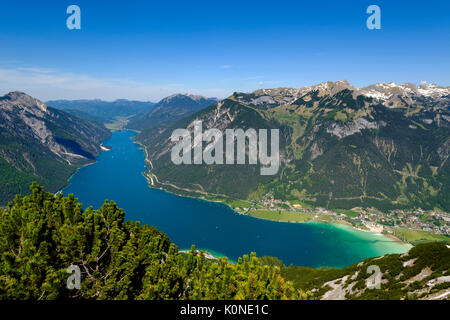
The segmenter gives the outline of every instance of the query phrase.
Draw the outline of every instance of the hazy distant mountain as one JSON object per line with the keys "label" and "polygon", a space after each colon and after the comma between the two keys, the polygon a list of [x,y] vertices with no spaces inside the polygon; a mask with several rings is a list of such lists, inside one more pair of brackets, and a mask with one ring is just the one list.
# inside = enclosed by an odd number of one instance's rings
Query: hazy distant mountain
{"label": "hazy distant mountain", "polygon": [[[248,199],[259,199],[266,194],[273,194],[276,199],[301,201],[315,205],[336,208],[350,208],[356,206],[373,206],[383,209],[398,207],[442,208],[450,211],[450,164],[448,160],[450,152],[450,87],[443,87],[432,84],[417,86],[410,84],[399,85],[392,83],[375,85],[359,89],[344,81],[322,83],[298,89],[284,88],[258,90],[251,93],[237,93],[201,111],[179,121],[166,129],[143,131],[137,139],[147,147],[153,166],[152,172],[159,178],[152,181],[154,185],[170,189],[173,185],[198,192],[207,192]],[[203,129],[216,128],[223,132],[229,128],[280,129],[280,170],[276,176],[261,176],[258,165],[174,165],[170,159],[171,146],[170,135],[175,128],[193,128],[193,120],[203,120]]]}
{"label": "hazy distant mountain", "polygon": [[0,204],[4,204],[8,200],[16,193],[29,193],[28,187],[33,180],[37,180],[51,191],[56,191],[67,183],[67,180],[74,171],[82,165],[93,162],[101,149],[100,142],[111,134],[103,125],[79,118],[48,106],[40,101],[22,92],[12,92],[0,98]]}
{"label": "hazy distant mountain", "polygon": [[143,113],[147,113],[154,107],[155,103],[151,102],[136,101],[121,99],[111,102],[95,99],[97,100],[55,100],[46,102],[49,106],[66,111],[75,115],[102,123],[107,123],[115,121],[117,117],[128,117]]}
{"label": "hazy distant mountain", "polygon": [[164,127],[180,119],[205,108],[218,101],[216,98],[206,98],[206,97],[188,94],[175,94],[161,100],[161,101],[157,103],[151,111],[145,114],[138,115],[130,120],[127,127],[132,129],[141,130],[148,128]]}

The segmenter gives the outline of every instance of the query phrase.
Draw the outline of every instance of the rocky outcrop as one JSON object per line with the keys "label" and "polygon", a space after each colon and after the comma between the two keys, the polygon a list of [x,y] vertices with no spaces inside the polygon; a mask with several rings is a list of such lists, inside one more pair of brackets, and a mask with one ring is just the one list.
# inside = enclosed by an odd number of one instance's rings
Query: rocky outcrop
{"label": "rocky outcrop", "polygon": [[355,123],[346,124],[342,125],[338,123],[333,123],[330,128],[327,128],[327,132],[341,138],[360,132],[364,129],[377,129],[379,128],[379,124],[375,122],[371,122],[363,118],[359,118]]}
{"label": "rocky outcrop", "polygon": [[100,142],[111,134],[103,125],[78,118],[74,116],[52,108],[40,101],[22,92],[12,92],[0,98],[0,177],[2,184],[9,186],[0,190],[0,203],[11,194],[22,192],[27,189],[32,180],[37,180],[52,190],[62,186],[73,171],[80,166],[92,162],[101,151]]}

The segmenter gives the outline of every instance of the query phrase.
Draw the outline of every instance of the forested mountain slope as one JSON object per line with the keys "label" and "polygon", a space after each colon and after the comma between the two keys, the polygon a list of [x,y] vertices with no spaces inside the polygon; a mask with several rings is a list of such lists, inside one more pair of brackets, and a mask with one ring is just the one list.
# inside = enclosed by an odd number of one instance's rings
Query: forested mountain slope
{"label": "forested mountain slope", "polygon": [[201,110],[218,101],[214,98],[207,98],[202,96],[187,94],[174,94],[163,99],[155,105],[153,109],[146,113],[137,115],[129,120],[131,121],[127,124],[127,128],[138,130],[144,130],[150,128],[152,129],[167,126],[174,122]]}
{"label": "forested mountain slope", "polygon": [[[231,96],[166,128],[157,128],[144,131],[136,139],[146,147],[153,166],[147,174],[154,185],[182,193],[187,190],[203,193],[214,193],[242,199],[260,199],[266,195],[273,195],[275,199],[299,201],[317,206],[324,206],[332,208],[351,208],[357,206],[372,206],[383,209],[419,207],[427,209],[438,207],[450,211],[450,164],[448,160],[450,152],[450,88],[433,85],[413,85],[379,84],[360,89],[354,87],[345,81],[319,83],[313,86],[296,89],[283,88],[258,90],[252,93],[235,93]],[[203,120],[203,130],[216,127],[224,133],[226,129],[263,129],[280,128],[280,156],[281,168],[276,176],[259,176],[259,165],[175,165],[170,160],[170,153],[174,144],[170,140],[171,133],[177,128],[192,128],[195,120]]]}
{"label": "forested mountain slope", "polygon": [[0,204],[5,204],[17,193],[25,193],[29,191],[28,187],[32,181],[37,180],[49,190],[55,192],[66,184],[69,177],[79,167],[93,162],[101,150],[101,141],[109,137],[110,133],[103,125],[76,117],[65,112],[49,107],[40,101],[20,92],[12,92],[0,98]]}

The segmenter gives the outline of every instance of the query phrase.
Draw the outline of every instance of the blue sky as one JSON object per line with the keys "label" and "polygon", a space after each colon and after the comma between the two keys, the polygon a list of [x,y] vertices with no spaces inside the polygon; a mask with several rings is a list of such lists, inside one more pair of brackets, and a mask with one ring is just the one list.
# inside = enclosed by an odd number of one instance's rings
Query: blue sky
{"label": "blue sky", "polygon": [[[42,100],[63,98],[68,99],[85,99],[98,98],[109,100],[120,98],[156,101],[174,92],[187,92],[223,98],[235,91],[250,91],[261,88],[282,87],[300,87],[324,81],[346,79],[358,87],[380,82],[417,83],[424,81],[450,86],[450,1],[404,1],[400,0],[380,1],[282,1],[211,0],[207,1],[75,1],[26,1],[16,0],[0,2],[0,94],[13,90],[22,90]],[[66,26],[66,7],[76,3],[81,9],[81,30],[68,30]],[[371,3],[381,7],[381,30],[368,30],[366,9]]]}

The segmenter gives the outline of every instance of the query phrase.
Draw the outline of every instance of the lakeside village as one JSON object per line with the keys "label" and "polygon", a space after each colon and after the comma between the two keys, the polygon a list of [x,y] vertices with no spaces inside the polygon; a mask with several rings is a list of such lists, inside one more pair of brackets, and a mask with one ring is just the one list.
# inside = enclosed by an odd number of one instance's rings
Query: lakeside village
{"label": "lakeside village", "polygon": [[355,207],[349,210],[340,210],[342,209],[331,210],[323,208],[312,208],[288,202],[290,201],[275,200],[272,195],[268,194],[263,197],[261,201],[255,202],[248,202],[249,207],[240,206],[233,206],[233,209],[240,214],[250,215],[256,217],[279,221],[294,222],[322,221],[333,223],[338,223],[350,225],[360,230],[378,233],[389,234],[406,241],[412,242],[420,240],[446,240],[450,241],[450,213],[443,212],[438,210],[427,211],[420,209],[403,210],[399,209],[383,212],[375,208],[367,208]]}

